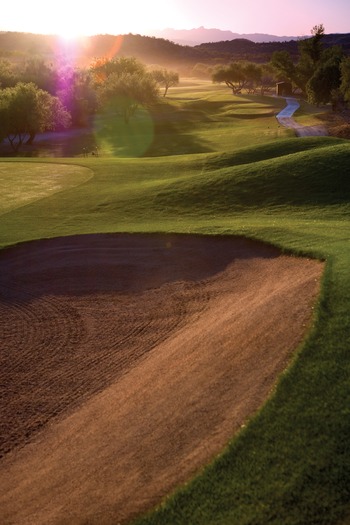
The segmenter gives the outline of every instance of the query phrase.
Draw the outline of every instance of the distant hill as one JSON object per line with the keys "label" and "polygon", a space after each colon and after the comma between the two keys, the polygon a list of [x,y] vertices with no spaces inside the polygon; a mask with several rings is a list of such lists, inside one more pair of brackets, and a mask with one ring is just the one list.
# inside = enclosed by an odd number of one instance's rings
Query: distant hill
{"label": "distant hill", "polygon": [[292,40],[297,40],[301,37],[293,36],[278,36],[261,33],[245,34],[234,33],[226,29],[226,31],[214,28],[210,29],[206,28],[202,27],[186,30],[180,30],[168,28],[160,31],[151,31],[150,36],[167,39],[182,45],[196,46],[202,43],[213,42],[217,42],[238,39],[248,39],[255,43],[262,42],[284,42]]}
{"label": "distant hill", "polygon": [[54,61],[72,61],[79,65],[85,65],[91,62],[94,58],[101,57],[113,58],[115,56],[133,56],[148,64],[157,64],[165,66],[171,63],[177,64],[181,63],[194,62],[211,58],[211,54],[204,50],[197,50],[192,47],[181,46],[168,40],[153,37],[129,34],[125,35],[97,35],[84,38],[75,42],[64,41],[60,36],[14,32],[0,32],[0,58],[8,58],[15,60],[39,55],[46,59]]}
{"label": "distant hill", "polygon": [[[206,52],[218,58],[230,55],[231,60],[238,60],[242,59],[255,62],[265,62],[269,61],[273,52],[284,50],[289,52],[293,59],[296,59],[299,53],[298,45],[299,41],[293,40],[282,42],[253,42],[250,40],[241,38],[233,40],[200,44],[193,48],[199,51]],[[333,34],[325,35],[322,42],[325,47],[330,47],[334,45],[340,45],[346,54],[350,55],[350,33],[345,34]]]}
{"label": "distant hill", "polygon": [[[88,66],[94,58],[105,56],[109,58],[116,56],[133,56],[147,64],[176,69],[182,74],[186,74],[196,64],[201,63],[212,65],[237,60],[246,60],[261,63],[270,61],[273,51],[287,50],[295,60],[298,55],[298,41],[294,40],[282,42],[256,42],[243,38],[201,44],[196,46],[181,45],[166,39],[132,34],[124,35],[98,35],[84,38],[81,42],[68,43],[56,36],[26,33],[6,32],[0,32],[0,58],[9,58],[14,61],[39,55],[51,62],[70,62],[82,66]],[[325,35],[323,42],[326,46],[341,45],[346,53],[350,55],[350,33]]]}

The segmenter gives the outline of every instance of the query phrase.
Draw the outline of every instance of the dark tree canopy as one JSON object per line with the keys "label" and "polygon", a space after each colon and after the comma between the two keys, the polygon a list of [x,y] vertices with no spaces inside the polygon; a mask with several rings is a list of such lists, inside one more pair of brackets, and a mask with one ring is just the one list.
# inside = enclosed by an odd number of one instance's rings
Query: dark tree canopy
{"label": "dark tree canopy", "polygon": [[339,100],[339,96],[344,92],[344,73],[341,66],[344,56],[344,50],[338,45],[326,48],[323,47],[323,40],[325,36],[324,25],[315,25],[311,32],[313,37],[300,41],[299,46],[300,56],[296,65],[289,54],[285,51],[273,53],[271,63],[274,68],[281,79],[292,82],[294,88],[299,88],[311,103],[318,104],[328,103],[334,99]]}
{"label": "dark tree canopy", "polygon": [[341,81],[340,90],[346,102],[350,103],[350,57],[344,57],[341,63]]}
{"label": "dark tree canopy", "polygon": [[249,62],[233,62],[227,66],[219,67],[215,70],[212,76],[212,81],[215,83],[224,83],[231,88],[234,94],[238,94],[245,88],[250,90],[252,85],[256,85],[261,80],[262,72],[260,66]]}
{"label": "dark tree canopy", "polygon": [[146,71],[145,66],[134,57],[122,57],[113,59],[99,58],[94,60],[90,67],[90,70],[97,84],[101,85],[112,75],[119,77],[125,74],[133,75],[134,74],[145,74]]}
{"label": "dark tree canopy", "polygon": [[125,73],[121,74],[117,73],[111,74],[100,88],[99,92],[101,105],[108,105],[121,115],[122,115],[126,124],[130,119],[134,114],[139,106],[147,107],[154,103],[158,100],[159,94],[157,84],[151,74],[147,73]]}
{"label": "dark tree canopy", "polygon": [[0,90],[0,139],[8,138],[13,150],[17,152],[25,140],[32,141],[37,133],[47,130],[52,130],[59,126],[67,128],[70,124],[70,116],[57,97],[54,97],[48,93],[40,89],[34,83],[19,83],[14,87]]}

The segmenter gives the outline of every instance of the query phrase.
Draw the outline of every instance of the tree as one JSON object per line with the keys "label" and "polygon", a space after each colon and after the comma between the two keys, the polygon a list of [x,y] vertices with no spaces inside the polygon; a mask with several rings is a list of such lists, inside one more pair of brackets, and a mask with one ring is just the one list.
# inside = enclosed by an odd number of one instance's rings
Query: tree
{"label": "tree", "polygon": [[308,101],[313,104],[319,105],[328,103],[331,99],[331,93],[339,87],[340,83],[340,75],[339,64],[328,62],[329,63],[322,64],[315,72],[306,85],[306,90]]}
{"label": "tree", "polygon": [[344,57],[341,62],[340,68],[341,74],[341,78],[340,91],[343,96],[345,101],[349,103],[350,103],[350,57]]}
{"label": "tree", "polygon": [[57,95],[63,105],[67,108],[71,115],[73,126],[87,126],[90,118],[96,111],[98,105],[97,100],[97,93],[90,71],[68,68],[65,69],[58,72],[59,76],[59,88],[57,91]]}
{"label": "tree", "polygon": [[211,79],[213,72],[213,66],[203,63],[196,63],[192,69],[191,73],[191,77],[192,76],[199,78],[207,79]]}
{"label": "tree", "polygon": [[145,73],[124,73],[120,75],[115,73],[110,75],[101,87],[99,92],[101,105],[107,105],[123,117],[126,125],[134,114],[139,106],[146,107],[154,103],[158,100],[159,94],[157,85],[151,74]]}
{"label": "tree", "polygon": [[322,53],[323,49],[322,41],[325,34],[325,30],[323,24],[313,26],[311,31],[312,37],[307,39],[301,40],[299,43],[299,51],[302,59],[304,57],[308,59],[314,66],[318,64],[321,58]]}
{"label": "tree", "polygon": [[308,82],[311,78],[323,59],[323,45],[322,41],[325,33],[324,26],[321,24],[313,27],[311,31],[312,37],[299,42],[299,47],[300,57],[296,67],[298,80],[298,84],[304,93],[306,92],[306,87]]}
{"label": "tree", "polygon": [[0,88],[5,89],[3,88],[12,87],[17,83],[17,78],[12,66],[12,64],[7,60],[0,60]]}
{"label": "tree", "polygon": [[276,76],[274,70],[274,69],[271,64],[262,64],[261,67],[261,76],[260,83],[261,95],[264,95],[264,92],[269,89],[274,87],[276,82]]}
{"label": "tree", "polygon": [[165,90],[164,91],[163,96],[166,97],[169,87],[171,87],[176,86],[179,82],[179,76],[177,72],[166,70],[168,69],[160,69],[152,71],[152,76],[159,85],[164,86]]}
{"label": "tree", "polygon": [[261,66],[251,62],[247,62],[245,65],[245,74],[247,81],[246,86],[245,86],[249,93],[255,92],[256,89],[259,84],[261,84],[262,74],[262,70]]}
{"label": "tree", "polygon": [[299,88],[306,95],[309,102],[316,104],[327,103],[338,98],[341,81],[341,64],[344,54],[342,48],[338,46],[333,46],[327,49],[323,48],[322,41],[325,34],[325,30],[323,24],[313,26],[311,38],[300,41],[299,46],[300,57],[298,61],[295,65],[289,53],[285,51],[273,53],[271,63],[280,78],[292,82],[293,86]]}
{"label": "tree", "polygon": [[249,84],[257,81],[261,76],[261,70],[254,64],[247,62],[248,63],[240,62],[234,62],[226,66],[217,67],[212,76],[212,81],[215,83],[224,83],[232,89],[233,94],[237,94],[241,93],[242,89],[249,87]]}
{"label": "tree", "polygon": [[53,67],[52,65],[48,65],[45,60],[39,57],[35,57],[25,62],[19,70],[18,76],[21,82],[26,83],[34,83],[39,88],[55,96],[59,84],[57,71]]}
{"label": "tree", "polygon": [[111,75],[119,77],[125,74],[133,75],[134,74],[145,74],[146,71],[145,66],[134,57],[121,57],[113,59],[99,58],[94,60],[90,67],[90,70],[97,85],[103,85]]}
{"label": "tree", "polygon": [[0,93],[0,136],[2,139],[7,137],[13,150],[17,152],[26,139],[29,144],[33,141],[36,133],[54,129],[59,126],[66,127],[70,126],[70,116],[57,97],[54,97],[48,93],[38,88],[32,83],[18,83],[15,87],[3,89]]}
{"label": "tree", "polygon": [[306,84],[306,90],[308,101],[316,105],[329,103],[332,99],[332,92],[334,95],[341,85],[341,63],[343,56],[343,50],[338,46],[333,46],[333,47],[323,52],[321,57],[318,62],[313,74]]}
{"label": "tree", "polygon": [[286,51],[277,51],[272,54],[271,64],[280,80],[289,81],[295,86],[299,87],[300,83],[298,77],[298,72],[296,67],[292,59],[290,54]]}

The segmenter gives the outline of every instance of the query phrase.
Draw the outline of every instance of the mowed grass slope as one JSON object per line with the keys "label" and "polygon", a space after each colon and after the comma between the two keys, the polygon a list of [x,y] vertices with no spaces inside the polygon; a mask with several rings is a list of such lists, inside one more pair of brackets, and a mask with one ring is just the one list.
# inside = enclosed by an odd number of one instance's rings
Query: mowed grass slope
{"label": "mowed grass slope", "polygon": [[[62,159],[63,165],[80,166],[93,170],[94,176],[80,184],[3,214],[0,218],[0,236],[2,246],[36,238],[95,232],[175,232],[244,235],[275,244],[288,251],[315,256],[327,260],[321,298],[315,309],[315,322],[310,335],[261,411],[247,424],[213,463],[148,516],[139,519],[138,525],[193,524],[334,524],[350,511],[350,384],[350,315],[350,180],[348,176],[350,161],[350,142],[328,138],[275,138],[259,145],[227,148],[224,153],[219,146],[206,153],[193,151],[184,155],[138,159]],[[44,163],[48,176],[60,163],[55,159]],[[27,159],[28,171],[35,170],[38,164]]]}

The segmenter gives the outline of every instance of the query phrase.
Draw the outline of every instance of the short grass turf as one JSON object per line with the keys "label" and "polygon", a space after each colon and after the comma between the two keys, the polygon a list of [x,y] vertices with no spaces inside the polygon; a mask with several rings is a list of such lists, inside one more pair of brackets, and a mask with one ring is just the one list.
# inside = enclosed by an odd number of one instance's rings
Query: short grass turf
{"label": "short grass turf", "polygon": [[[298,351],[292,364],[282,376],[270,399],[230,442],[222,454],[185,486],[181,488],[152,513],[137,520],[137,525],[277,524],[334,524],[350,513],[350,357],[350,278],[349,274],[350,254],[350,146],[349,142],[330,138],[290,138],[250,147],[229,149],[225,152],[212,152],[143,159],[66,159],[43,162],[48,176],[62,164],[92,169],[93,176],[59,192],[11,210],[0,217],[0,237],[2,246],[36,238],[95,232],[175,232],[240,235],[263,240],[291,252],[326,259],[326,267],[321,296],[315,308],[315,322],[309,337]],[[30,170],[38,167],[33,160],[23,160]]]}

